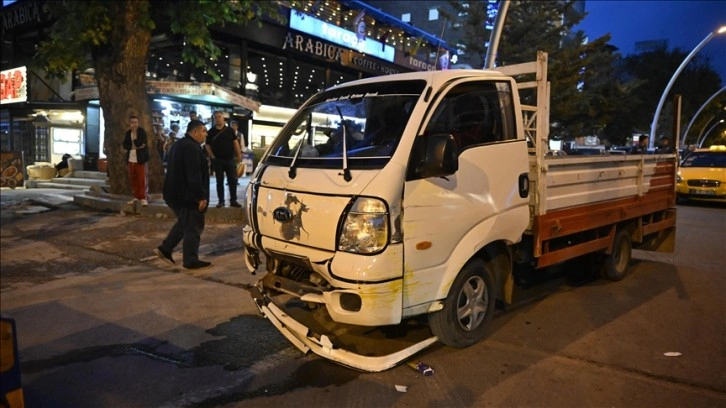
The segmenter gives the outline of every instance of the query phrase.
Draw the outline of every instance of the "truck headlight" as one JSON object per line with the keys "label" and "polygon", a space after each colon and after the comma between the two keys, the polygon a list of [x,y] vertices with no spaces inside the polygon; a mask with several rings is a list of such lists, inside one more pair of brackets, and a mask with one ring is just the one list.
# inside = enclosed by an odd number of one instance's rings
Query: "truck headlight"
{"label": "truck headlight", "polygon": [[360,197],[354,202],[347,214],[341,230],[338,242],[338,250],[351,253],[370,254],[380,252],[387,245],[389,238],[389,222],[388,213],[386,205],[382,200],[371,198],[364,198]]}
{"label": "truck headlight", "polygon": [[248,206],[251,204],[252,196],[251,198],[252,190],[252,183],[249,183],[246,188],[242,201],[242,209],[245,216],[245,223],[243,224],[250,225],[251,223],[251,208]]}

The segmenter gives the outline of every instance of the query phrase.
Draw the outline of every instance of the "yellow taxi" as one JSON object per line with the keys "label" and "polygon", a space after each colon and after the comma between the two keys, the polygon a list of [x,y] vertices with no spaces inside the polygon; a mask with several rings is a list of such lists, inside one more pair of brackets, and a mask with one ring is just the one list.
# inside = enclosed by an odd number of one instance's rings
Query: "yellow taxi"
{"label": "yellow taxi", "polygon": [[677,175],[676,192],[679,199],[688,199],[726,202],[726,145],[716,145],[705,149],[697,149],[687,154],[681,163]]}

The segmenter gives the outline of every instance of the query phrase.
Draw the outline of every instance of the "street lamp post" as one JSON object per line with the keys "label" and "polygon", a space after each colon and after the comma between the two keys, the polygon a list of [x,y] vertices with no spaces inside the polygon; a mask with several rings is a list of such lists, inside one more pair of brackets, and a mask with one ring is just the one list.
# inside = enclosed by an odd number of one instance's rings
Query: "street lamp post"
{"label": "street lamp post", "polygon": [[650,140],[650,147],[652,147],[656,136],[656,129],[661,110],[668,94],[675,81],[687,64],[695,55],[704,46],[713,38],[717,35],[726,33],[726,25],[725,25],[711,32],[689,53],[675,72],[666,87],[662,95],[658,105],[651,125]]}
{"label": "street lamp post", "polygon": [[701,148],[703,143],[708,136],[713,130],[714,129],[721,124],[724,123],[724,119],[722,119],[718,121],[701,135],[699,135],[699,139],[697,142],[698,147]]}
{"label": "street lamp post", "polygon": [[502,0],[500,3],[495,22],[490,38],[489,44],[485,58],[484,69],[492,69],[494,66],[497,51],[501,35],[509,6],[510,0]]}
{"label": "street lamp post", "polygon": [[684,133],[683,134],[683,139],[682,143],[685,145],[687,137],[691,127],[695,122],[697,118],[705,107],[708,106],[713,99],[726,90],[726,86],[725,86],[712,95],[698,110],[693,116],[691,120],[688,124]]}

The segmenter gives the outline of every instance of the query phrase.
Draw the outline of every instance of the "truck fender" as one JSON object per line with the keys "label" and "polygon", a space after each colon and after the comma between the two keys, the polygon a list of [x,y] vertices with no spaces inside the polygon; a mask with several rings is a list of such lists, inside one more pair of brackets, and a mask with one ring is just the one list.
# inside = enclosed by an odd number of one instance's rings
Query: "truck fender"
{"label": "truck fender", "polygon": [[[521,232],[524,227],[520,229],[514,213],[507,214],[503,213],[483,221],[465,235],[453,250],[451,255],[446,262],[446,268],[441,280],[441,284],[434,299],[441,300],[447,296],[452,284],[463,267],[474,257],[480,257],[485,261],[490,260],[495,261],[495,284],[498,289],[497,298],[511,302],[511,295],[514,288],[514,279],[512,273],[512,255],[508,249],[509,246],[521,240]],[[431,306],[430,311],[438,310],[435,304],[441,302],[435,302]]]}

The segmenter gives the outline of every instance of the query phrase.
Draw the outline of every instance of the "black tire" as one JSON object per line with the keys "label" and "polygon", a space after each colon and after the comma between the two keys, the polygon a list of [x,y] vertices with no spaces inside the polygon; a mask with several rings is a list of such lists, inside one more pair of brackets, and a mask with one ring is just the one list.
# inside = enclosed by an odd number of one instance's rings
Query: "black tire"
{"label": "black tire", "polygon": [[618,230],[614,239],[612,251],[609,255],[605,255],[602,263],[601,276],[612,281],[621,281],[627,274],[632,257],[632,242],[628,230]]}
{"label": "black tire", "polygon": [[475,259],[466,264],[459,273],[452,286],[444,302],[444,308],[439,311],[429,314],[429,325],[432,332],[445,345],[461,348],[472,345],[484,337],[487,324],[492,318],[495,306],[495,289],[491,269],[487,263],[480,259]]}

